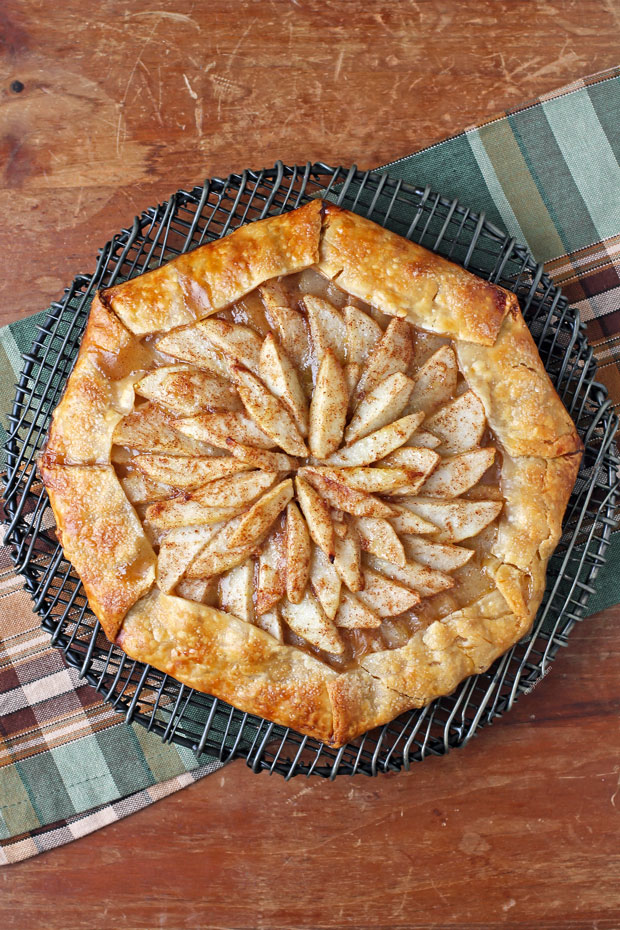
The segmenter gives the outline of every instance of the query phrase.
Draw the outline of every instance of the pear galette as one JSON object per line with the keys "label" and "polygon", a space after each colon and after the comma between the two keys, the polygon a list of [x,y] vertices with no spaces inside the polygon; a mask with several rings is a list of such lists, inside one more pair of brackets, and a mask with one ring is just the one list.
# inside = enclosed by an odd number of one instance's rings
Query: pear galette
{"label": "pear galette", "polygon": [[562,516],[577,474],[582,444],[542,365],[514,295],[353,213],[317,200],[289,213],[250,224],[144,275],[99,293],[93,303],[82,345],[39,463],[67,558],[74,564],[107,637],[129,655],[240,708],[336,745],[452,690],[462,679],[483,669],[528,631],[543,594],[547,562],[559,539]]}

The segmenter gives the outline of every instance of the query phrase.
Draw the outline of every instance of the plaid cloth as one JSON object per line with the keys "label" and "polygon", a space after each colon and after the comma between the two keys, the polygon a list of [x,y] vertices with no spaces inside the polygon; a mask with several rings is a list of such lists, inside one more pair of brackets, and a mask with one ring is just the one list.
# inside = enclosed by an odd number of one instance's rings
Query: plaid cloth
{"label": "plaid cloth", "polygon": [[[387,172],[415,184],[429,186],[472,207],[525,243],[581,313],[599,361],[601,378],[617,406],[620,398],[620,68],[579,81],[416,154],[383,167]],[[83,835],[135,811],[219,767],[214,761],[201,766],[190,751],[167,745],[138,725],[126,726],[91,687],[81,684],[42,632],[18,577],[11,570],[7,551],[0,549],[0,595],[4,600],[0,621],[0,822],[0,863],[15,862]],[[2,409],[8,410],[13,398],[13,376],[21,368],[21,353],[33,342],[37,315],[0,330],[0,367],[7,374],[0,382]],[[609,566],[590,602],[591,613],[620,600],[620,584],[612,567],[620,554],[620,535],[612,545]]]}
{"label": "plaid cloth", "polygon": [[[189,748],[163,743],[160,737],[138,724],[127,725],[90,685],[83,684],[42,630],[20,576],[14,573],[7,547],[0,546],[0,865],[16,862],[76,839],[145,807],[220,768],[220,763],[203,755],[199,761]],[[45,314],[38,314],[0,329],[0,409],[11,410],[15,380],[22,366],[21,353],[27,351],[35,337],[37,324]],[[3,444],[7,434],[2,426],[0,440]]]}
{"label": "plaid cloth", "polygon": [[617,408],[620,397],[620,67],[581,80],[425,150],[383,167],[392,175],[418,185],[428,184],[448,197],[457,198],[526,245],[569,300],[579,310],[599,364],[599,380],[606,385]]}
{"label": "plaid cloth", "polygon": [[104,703],[96,690],[80,681],[75,670],[67,666],[61,653],[50,645],[49,636],[41,630],[39,619],[4,546],[0,554],[0,865],[19,861],[89,833],[147,805],[220,768],[219,762],[201,756],[202,765],[189,748],[164,744],[159,737],[137,724],[126,725],[121,716]]}

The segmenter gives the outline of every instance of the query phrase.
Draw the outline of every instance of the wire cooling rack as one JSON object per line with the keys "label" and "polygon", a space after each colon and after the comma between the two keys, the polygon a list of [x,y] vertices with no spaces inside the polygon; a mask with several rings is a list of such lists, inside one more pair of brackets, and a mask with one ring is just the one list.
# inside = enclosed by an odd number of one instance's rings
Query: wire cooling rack
{"label": "wire cooling rack", "polygon": [[[322,163],[291,167],[278,163],[271,169],[209,180],[189,191],[179,190],[167,202],[145,211],[101,249],[94,274],[77,276],[61,301],[53,304],[24,363],[11,415],[5,499],[10,522],[7,535],[16,568],[23,576],[45,629],[72,665],[128,720],[136,720],[164,738],[226,760],[243,756],[254,771],[326,776],[393,771],[466,743],[478,729],[501,716],[544,675],[577,620],[582,618],[614,526],[618,466],[613,439],[617,423],[604,388],[595,382],[596,366],[578,317],[524,247],[469,209],[430,190],[408,185],[385,174],[330,167]],[[335,750],[309,738],[240,711],[211,696],[200,694],[146,665],[131,660],[105,639],[88,605],[78,578],[56,541],[48,498],[36,475],[35,462],[76,355],[95,290],[132,277],[202,243],[221,237],[246,222],[292,209],[318,193],[456,261],[485,278],[515,292],[554,384],[576,423],[587,450],[568,508],[562,542],[550,564],[546,596],[531,633],[484,673],[467,679],[455,692]]]}

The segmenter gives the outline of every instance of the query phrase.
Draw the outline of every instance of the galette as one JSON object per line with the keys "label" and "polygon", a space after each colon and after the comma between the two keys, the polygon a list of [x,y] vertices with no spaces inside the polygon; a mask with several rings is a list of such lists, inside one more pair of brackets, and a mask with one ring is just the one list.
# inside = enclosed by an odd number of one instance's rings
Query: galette
{"label": "galette", "polygon": [[324,201],[313,200],[289,213],[251,223],[142,275],[96,294],[73,372],[54,416],[38,467],[51,502],[63,551],[76,570],[102,630],[128,655],[235,706],[336,746],[452,691],[464,678],[484,670],[528,631],[542,599],[548,560],[560,538],[562,517],[579,468],[582,443],[542,364],[515,295],[360,216]]}

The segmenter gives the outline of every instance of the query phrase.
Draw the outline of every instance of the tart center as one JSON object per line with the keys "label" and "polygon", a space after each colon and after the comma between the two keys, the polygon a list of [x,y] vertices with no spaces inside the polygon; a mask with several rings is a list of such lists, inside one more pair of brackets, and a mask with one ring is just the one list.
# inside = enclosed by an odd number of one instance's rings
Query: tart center
{"label": "tart center", "polygon": [[137,378],[135,409],[116,426],[112,459],[124,488],[158,554],[157,584],[162,591],[215,606],[321,657],[335,668],[347,667],[367,652],[402,646],[416,630],[474,600],[494,585],[484,572],[503,501],[499,486],[500,462],[481,402],[461,376],[452,341],[417,330],[403,318],[389,317],[338,288],[313,269],[268,282],[219,314],[144,342],[153,364]]}

